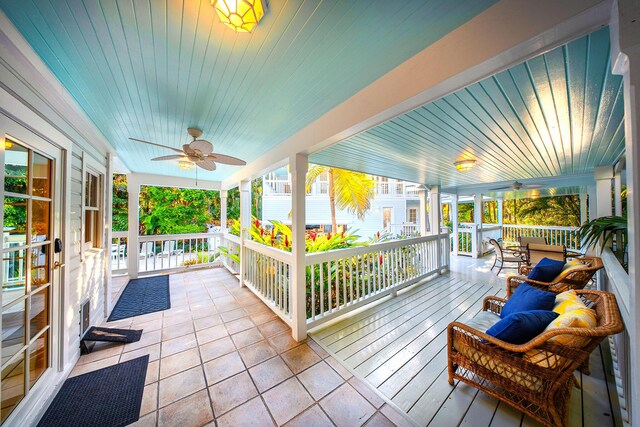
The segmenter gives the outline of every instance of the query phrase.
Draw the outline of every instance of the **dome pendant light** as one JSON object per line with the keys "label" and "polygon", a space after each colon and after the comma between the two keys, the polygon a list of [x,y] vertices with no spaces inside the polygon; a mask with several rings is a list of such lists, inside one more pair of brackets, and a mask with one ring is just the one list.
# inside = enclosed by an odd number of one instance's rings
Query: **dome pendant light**
{"label": "dome pendant light", "polygon": [[250,32],[260,21],[264,15],[264,9],[262,0],[211,0],[212,5],[216,10],[221,20],[224,24],[238,32]]}
{"label": "dome pendant light", "polygon": [[474,160],[468,159],[470,160],[465,160],[454,162],[454,165],[456,169],[460,172],[467,172],[474,168],[476,165],[476,160]]}

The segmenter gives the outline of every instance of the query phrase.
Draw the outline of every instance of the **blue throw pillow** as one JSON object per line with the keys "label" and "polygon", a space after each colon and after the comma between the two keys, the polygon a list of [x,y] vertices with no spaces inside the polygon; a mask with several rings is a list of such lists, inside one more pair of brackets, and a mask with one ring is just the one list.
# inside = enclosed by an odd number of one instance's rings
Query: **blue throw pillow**
{"label": "blue throw pillow", "polygon": [[516,344],[524,344],[542,332],[559,314],[552,311],[537,310],[521,312],[511,314],[501,320],[485,332],[488,334],[507,343]]}
{"label": "blue throw pillow", "polygon": [[549,259],[550,258],[543,258],[536,265],[529,274],[527,278],[538,281],[545,282],[550,282],[558,276],[563,270],[565,263],[561,261]]}
{"label": "blue throw pillow", "polygon": [[546,310],[551,311],[554,307],[556,295],[555,293],[539,290],[527,284],[520,284],[512,295],[506,302],[501,311],[500,317],[504,318],[509,315],[514,313],[535,310]]}

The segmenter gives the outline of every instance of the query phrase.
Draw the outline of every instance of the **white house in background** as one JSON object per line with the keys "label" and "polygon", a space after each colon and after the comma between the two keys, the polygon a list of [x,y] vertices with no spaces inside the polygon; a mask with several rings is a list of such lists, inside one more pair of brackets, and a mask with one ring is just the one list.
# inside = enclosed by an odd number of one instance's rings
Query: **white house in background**
{"label": "white house in background", "polygon": [[[420,208],[419,191],[417,185],[409,182],[383,177],[376,176],[375,197],[370,211],[363,220],[346,210],[336,209],[336,219],[340,231],[345,227],[365,240],[378,232],[388,231],[394,234],[412,235],[420,233]],[[291,224],[291,178],[287,168],[280,168],[268,174],[263,177],[263,190],[262,221],[276,220],[287,224]],[[331,221],[328,191],[328,179],[326,171],[316,180],[306,198],[307,228],[321,229],[325,231],[331,231]]]}

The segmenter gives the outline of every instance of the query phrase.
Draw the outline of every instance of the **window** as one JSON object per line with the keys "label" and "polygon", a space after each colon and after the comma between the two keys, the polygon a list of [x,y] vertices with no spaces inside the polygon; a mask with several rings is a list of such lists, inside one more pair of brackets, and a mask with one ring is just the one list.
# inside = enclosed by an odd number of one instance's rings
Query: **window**
{"label": "window", "polygon": [[383,210],[383,228],[385,229],[391,225],[393,208],[389,207],[384,207]]}
{"label": "window", "polygon": [[417,222],[417,208],[409,208],[408,213],[408,222],[414,224],[418,223]]}
{"label": "window", "polygon": [[85,249],[98,248],[101,246],[101,205],[100,201],[101,177],[98,175],[90,172],[86,172],[84,186],[84,245]]}

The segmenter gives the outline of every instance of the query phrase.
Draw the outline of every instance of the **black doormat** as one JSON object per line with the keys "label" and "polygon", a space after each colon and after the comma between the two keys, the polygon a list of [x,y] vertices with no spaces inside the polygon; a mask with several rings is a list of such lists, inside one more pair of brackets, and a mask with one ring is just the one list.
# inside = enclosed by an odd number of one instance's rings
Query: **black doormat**
{"label": "black doormat", "polygon": [[131,343],[139,341],[141,337],[143,330],[134,330],[98,327],[92,326],[85,334],[82,338],[80,346],[81,348],[81,354],[87,354],[91,352],[92,346],[91,344],[87,345],[87,342],[106,342]]}
{"label": "black doormat", "polygon": [[138,420],[142,399],[149,355],[145,356],[75,377],[66,380],[40,421],[37,427],[114,427],[125,426]]}
{"label": "black doormat", "polygon": [[108,322],[141,315],[164,310],[171,308],[170,300],[169,279],[169,275],[135,279],[129,281],[109,317]]}

